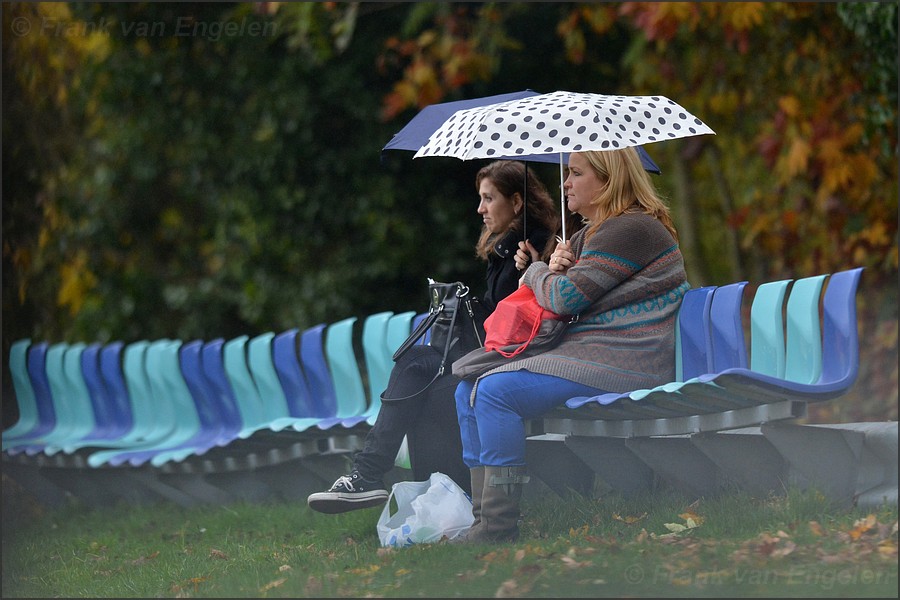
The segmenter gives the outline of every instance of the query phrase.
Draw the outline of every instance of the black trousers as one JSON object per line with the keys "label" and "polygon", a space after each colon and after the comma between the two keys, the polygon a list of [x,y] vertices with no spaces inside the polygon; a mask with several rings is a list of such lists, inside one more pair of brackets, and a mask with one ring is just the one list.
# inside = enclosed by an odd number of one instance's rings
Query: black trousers
{"label": "black trousers", "polygon": [[[449,363],[444,374],[419,393],[432,379],[440,364],[441,354],[431,346],[414,346],[395,363],[387,388],[384,393],[380,410],[375,423],[366,436],[364,447],[354,458],[354,466],[366,480],[380,480],[392,469],[404,436],[407,436],[414,480],[426,480],[434,472],[443,472],[470,494],[470,479],[469,470],[462,461],[462,449],[454,395],[459,379],[450,373]],[[384,398],[403,398],[389,401]]]}

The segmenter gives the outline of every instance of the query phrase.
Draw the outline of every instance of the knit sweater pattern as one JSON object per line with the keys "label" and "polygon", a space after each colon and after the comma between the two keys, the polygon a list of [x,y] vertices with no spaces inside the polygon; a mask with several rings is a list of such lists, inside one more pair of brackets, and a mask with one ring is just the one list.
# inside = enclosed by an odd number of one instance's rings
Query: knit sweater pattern
{"label": "knit sweater pattern", "polygon": [[524,370],[560,377],[608,392],[623,392],[654,387],[673,380],[675,373],[675,327],[677,314],[685,292],[689,289],[682,255],[676,241],[660,221],[644,213],[627,213],[605,220],[591,237],[585,239],[587,227],[573,235],[570,243],[577,262],[563,275],[552,273],[545,262],[534,262],[524,273],[524,285],[531,287],[540,306],[560,315],[578,315],[578,320],[569,325],[560,343],[556,348],[535,356],[516,360],[487,372],[482,377],[495,373]]}

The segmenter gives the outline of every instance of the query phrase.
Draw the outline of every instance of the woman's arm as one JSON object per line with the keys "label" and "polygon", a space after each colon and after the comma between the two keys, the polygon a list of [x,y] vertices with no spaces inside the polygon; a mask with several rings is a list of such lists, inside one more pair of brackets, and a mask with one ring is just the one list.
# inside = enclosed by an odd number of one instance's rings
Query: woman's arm
{"label": "woman's arm", "polygon": [[[579,314],[588,309],[591,305],[656,259],[663,252],[677,243],[656,218],[641,214],[629,214],[612,218],[603,223],[593,235],[585,239],[575,263],[562,274],[553,273],[546,263],[535,263],[526,270],[523,280],[534,291],[538,304],[558,314]],[[580,241],[577,237],[587,234],[584,230],[572,237],[573,247],[578,250]]]}

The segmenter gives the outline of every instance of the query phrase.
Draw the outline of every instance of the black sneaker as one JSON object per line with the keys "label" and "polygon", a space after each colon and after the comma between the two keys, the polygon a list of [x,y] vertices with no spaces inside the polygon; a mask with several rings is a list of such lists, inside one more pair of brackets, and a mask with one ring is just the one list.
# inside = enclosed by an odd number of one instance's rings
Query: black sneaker
{"label": "black sneaker", "polygon": [[379,481],[368,481],[362,478],[356,470],[347,475],[338,478],[328,491],[311,494],[308,498],[308,506],[312,509],[322,513],[333,514],[373,507],[383,504],[387,501],[389,494],[383,483]]}

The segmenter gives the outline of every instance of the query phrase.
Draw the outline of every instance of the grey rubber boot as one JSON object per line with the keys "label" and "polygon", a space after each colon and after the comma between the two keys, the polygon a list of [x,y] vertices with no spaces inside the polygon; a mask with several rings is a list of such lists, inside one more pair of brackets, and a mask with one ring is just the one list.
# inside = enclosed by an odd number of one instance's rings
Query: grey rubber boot
{"label": "grey rubber boot", "polygon": [[464,535],[454,538],[450,543],[466,543],[468,535],[474,535],[481,526],[481,508],[485,474],[485,466],[470,468],[471,494],[473,508],[472,509],[474,520],[468,531]]}
{"label": "grey rubber boot", "polygon": [[480,525],[470,529],[464,539],[469,543],[515,542],[519,536],[520,502],[524,485],[529,479],[525,466],[505,467],[489,467],[484,467],[484,479],[480,510]]}
{"label": "grey rubber boot", "polygon": [[471,486],[471,494],[473,506],[473,512],[474,520],[470,530],[480,527],[481,521],[481,509],[483,492],[485,480],[485,466],[470,468]]}

